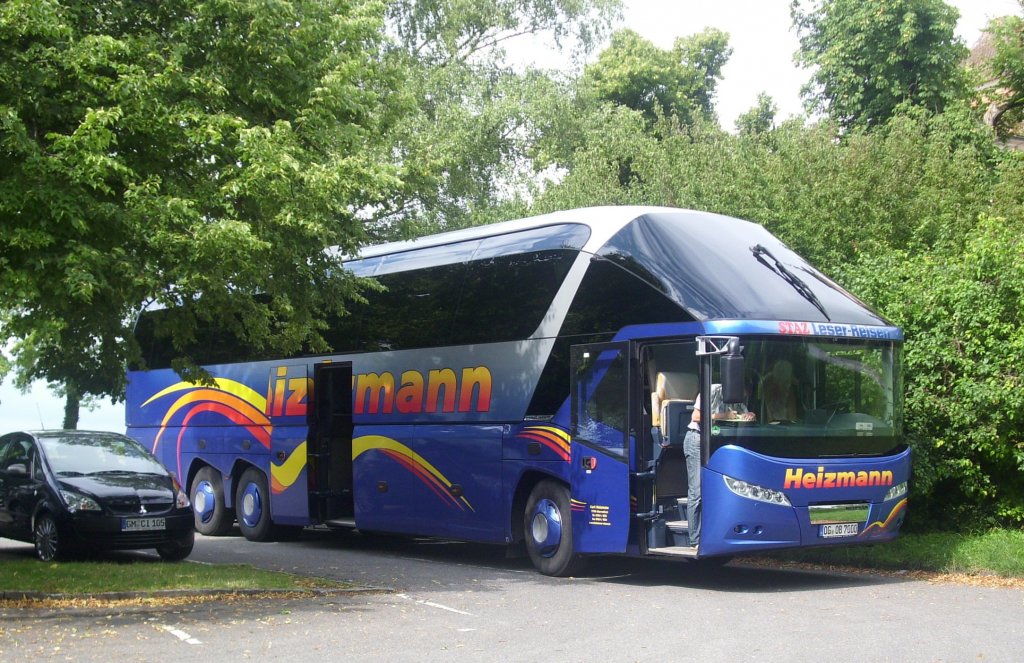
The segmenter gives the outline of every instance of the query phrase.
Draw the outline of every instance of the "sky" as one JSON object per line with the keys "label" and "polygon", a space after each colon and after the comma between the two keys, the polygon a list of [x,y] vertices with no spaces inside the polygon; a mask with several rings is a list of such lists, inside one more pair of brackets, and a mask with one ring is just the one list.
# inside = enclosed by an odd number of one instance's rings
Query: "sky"
{"label": "sky", "polygon": [[[723,78],[717,90],[716,108],[722,128],[732,130],[737,116],[753,106],[759,92],[767,92],[778,106],[777,121],[801,112],[800,89],[808,78],[808,72],[794,66],[793,56],[798,46],[796,34],[790,30],[789,0],[626,0],[622,26],[632,29],[662,48],[670,48],[676,37],[697,33],[707,27],[717,27],[729,33],[733,54],[723,70]],[[0,433],[15,430],[61,427],[64,402],[50,394],[44,383],[36,383],[26,395],[13,388],[9,376],[0,387]],[[991,18],[1019,13],[1020,5],[1014,0],[955,0],[951,2],[962,14],[956,31],[969,47],[975,43]],[[103,401],[94,411],[81,410],[79,428],[124,431],[124,406]],[[532,59],[538,66],[555,67],[563,58],[531,45],[511,55],[516,59]]]}

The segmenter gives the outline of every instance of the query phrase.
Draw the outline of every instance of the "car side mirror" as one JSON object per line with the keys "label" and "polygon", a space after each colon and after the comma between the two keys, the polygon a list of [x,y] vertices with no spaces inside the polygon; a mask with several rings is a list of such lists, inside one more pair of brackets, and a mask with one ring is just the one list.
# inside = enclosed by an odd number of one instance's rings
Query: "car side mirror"
{"label": "car side mirror", "polygon": [[12,476],[17,476],[24,477],[28,476],[28,470],[27,465],[19,463],[15,463],[8,466],[7,473]]}

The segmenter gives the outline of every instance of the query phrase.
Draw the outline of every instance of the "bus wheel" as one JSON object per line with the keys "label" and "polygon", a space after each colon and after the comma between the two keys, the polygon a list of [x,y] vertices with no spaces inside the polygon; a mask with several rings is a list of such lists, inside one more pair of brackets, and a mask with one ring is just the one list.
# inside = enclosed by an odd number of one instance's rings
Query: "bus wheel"
{"label": "bus wheel", "polygon": [[192,482],[190,494],[194,515],[195,529],[202,534],[216,536],[225,534],[231,529],[234,519],[233,511],[226,507],[223,489],[223,483],[219,472],[212,467],[206,466],[198,471]]}
{"label": "bus wheel", "polygon": [[273,537],[273,528],[270,516],[269,491],[266,476],[256,468],[250,468],[244,471],[238,484],[236,495],[236,510],[239,527],[246,538],[252,541],[270,541]]}
{"label": "bus wheel", "polygon": [[549,480],[543,480],[534,487],[528,499],[524,516],[524,530],[527,552],[534,566],[543,574],[553,576],[567,576],[577,574],[582,568],[586,559],[573,552],[572,529],[569,491],[563,484]]}

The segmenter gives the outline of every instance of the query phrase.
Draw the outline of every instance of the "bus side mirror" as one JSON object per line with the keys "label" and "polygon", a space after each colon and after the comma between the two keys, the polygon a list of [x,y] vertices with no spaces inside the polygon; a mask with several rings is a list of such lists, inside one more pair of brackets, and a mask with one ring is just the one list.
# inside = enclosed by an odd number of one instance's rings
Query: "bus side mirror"
{"label": "bus side mirror", "polygon": [[740,353],[721,355],[720,360],[720,371],[722,387],[722,395],[724,403],[742,403],[746,401],[745,388],[745,375],[744,358]]}

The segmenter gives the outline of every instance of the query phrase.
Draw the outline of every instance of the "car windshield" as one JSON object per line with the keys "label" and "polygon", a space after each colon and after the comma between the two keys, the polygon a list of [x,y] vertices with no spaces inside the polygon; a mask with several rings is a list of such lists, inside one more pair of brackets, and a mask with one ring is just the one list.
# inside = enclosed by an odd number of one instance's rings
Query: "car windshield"
{"label": "car windshield", "polygon": [[121,435],[95,435],[75,433],[63,435],[46,435],[39,438],[52,472],[62,476],[80,476],[107,473],[135,473],[166,474],[164,468],[136,441]]}

